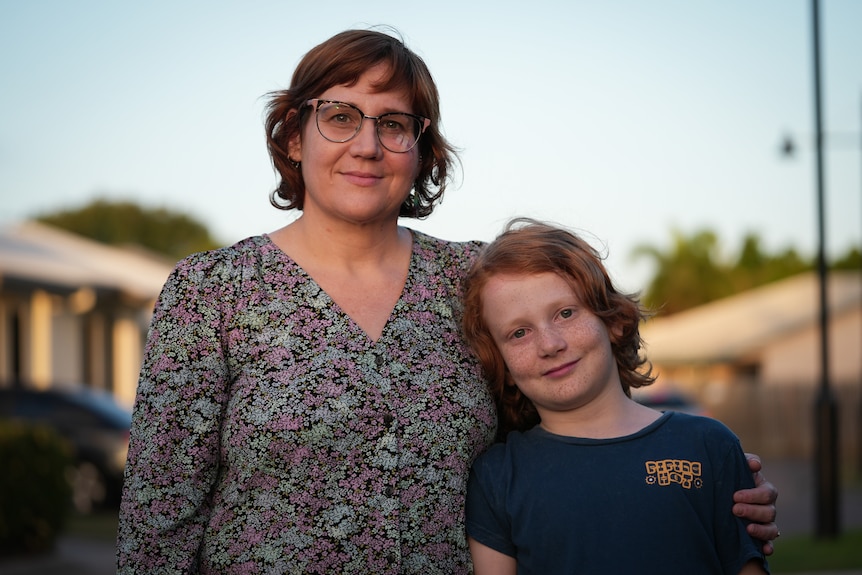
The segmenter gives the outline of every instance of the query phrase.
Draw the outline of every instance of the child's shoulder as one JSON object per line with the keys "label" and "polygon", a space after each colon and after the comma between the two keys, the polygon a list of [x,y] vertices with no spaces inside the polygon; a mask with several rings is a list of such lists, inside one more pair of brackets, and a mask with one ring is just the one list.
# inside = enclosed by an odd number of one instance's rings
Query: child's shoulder
{"label": "child's shoulder", "polygon": [[673,412],[666,422],[666,431],[676,434],[685,434],[689,436],[699,436],[709,440],[715,440],[722,439],[733,442],[739,442],[738,438],[733,431],[722,422],[718,420],[706,416],[689,414],[678,412]]}
{"label": "child's shoulder", "polygon": [[536,429],[533,429],[525,432],[517,431],[513,431],[508,434],[505,441],[495,443],[492,445],[475,460],[474,465],[479,464],[498,467],[518,458],[525,453],[534,453],[537,447],[536,443],[541,442],[541,438]]}

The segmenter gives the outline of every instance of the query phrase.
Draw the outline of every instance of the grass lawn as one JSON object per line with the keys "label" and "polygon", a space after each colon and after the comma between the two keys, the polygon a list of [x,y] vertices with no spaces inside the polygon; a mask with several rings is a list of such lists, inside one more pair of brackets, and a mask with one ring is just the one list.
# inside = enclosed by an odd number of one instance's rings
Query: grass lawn
{"label": "grass lawn", "polygon": [[808,536],[783,537],[776,541],[776,553],[768,559],[773,575],[788,573],[823,570],[839,570],[862,569],[862,529],[845,530],[841,536],[833,540],[816,538]]}

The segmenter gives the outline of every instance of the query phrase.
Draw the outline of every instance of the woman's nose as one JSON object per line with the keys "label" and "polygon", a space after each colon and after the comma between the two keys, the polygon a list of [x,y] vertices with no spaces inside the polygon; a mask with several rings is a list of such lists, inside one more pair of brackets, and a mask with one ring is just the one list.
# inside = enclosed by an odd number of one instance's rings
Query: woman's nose
{"label": "woman's nose", "polygon": [[362,123],[359,132],[350,140],[351,146],[355,154],[359,156],[376,158],[382,154],[382,149],[377,132],[376,120],[366,119]]}

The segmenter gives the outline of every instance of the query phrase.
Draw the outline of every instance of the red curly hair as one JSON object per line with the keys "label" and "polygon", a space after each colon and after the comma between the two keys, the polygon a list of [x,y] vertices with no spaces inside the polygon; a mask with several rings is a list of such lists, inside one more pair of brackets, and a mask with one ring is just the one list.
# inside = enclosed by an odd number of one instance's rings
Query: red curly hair
{"label": "red curly hair", "polygon": [[631,389],[649,385],[654,381],[651,365],[641,353],[643,345],[638,326],[648,315],[635,295],[621,293],[614,286],[602,262],[602,257],[592,246],[572,232],[527,218],[518,218],[509,223],[503,233],[484,249],[474,262],[464,282],[464,302],[463,329],[465,338],[480,362],[497,405],[499,421],[499,438],[503,440],[508,432],[514,430],[524,431],[539,423],[539,416],[533,404],[513,383],[504,361],[483,318],[483,289],[491,277],[501,274],[531,275],[550,272],[558,275],[566,281],[586,307],[602,320],[611,336],[611,347],[619,370],[621,382],[626,395],[631,396]]}

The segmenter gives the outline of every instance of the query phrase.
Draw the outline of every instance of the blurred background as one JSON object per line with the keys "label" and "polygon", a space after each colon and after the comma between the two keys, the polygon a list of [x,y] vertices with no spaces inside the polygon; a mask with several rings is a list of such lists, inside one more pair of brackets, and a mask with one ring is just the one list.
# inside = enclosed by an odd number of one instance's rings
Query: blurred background
{"label": "blurred background", "polygon": [[[284,88],[303,53],[344,28],[390,26],[426,61],[440,89],[444,133],[461,151],[463,169],[431,218],[404,224],[449,240],[492,239],[510,217],[528,215],[582,231],[604,253],[616,283],[659,311],[643,330],[660,381],[640,400],[718,417],[739,434],[746,449],[761,454],[800,533],[813,532],[814,403],[820,384],[817,257],[818,246],[811,2],[804,0],[678,0],[438,2],[422,6],[384,1],[303,3],[270,0],[119,3],[102,0],[0,2],[0,387],[107,395],[117,409],[128,411],[133,401],[143,342],[154,298],[177,258],[275,229],[295,216],[272,208],[267,198],[276,181],[267,155],[262,124],[267,92]],[[841,485],[857,490],[862,476],[862,96],[862,1],[824,0],[820,2],[825,243],[829,272],[830,385],[837,399]],[[76,447],[69,453],[72,513],[114,506],[111,471]],[[861,509],[843,517],[844,524],[862,526]],[[801,510],[792,512],[787,494],[801,501]]]}

